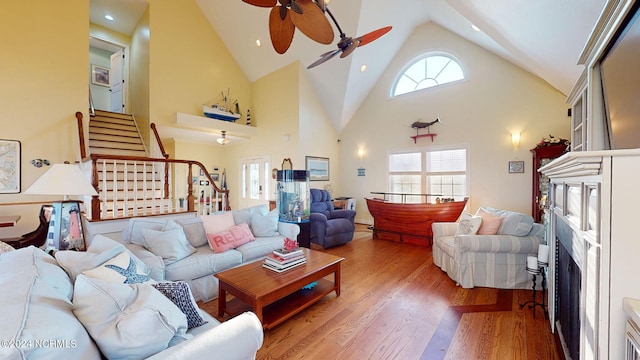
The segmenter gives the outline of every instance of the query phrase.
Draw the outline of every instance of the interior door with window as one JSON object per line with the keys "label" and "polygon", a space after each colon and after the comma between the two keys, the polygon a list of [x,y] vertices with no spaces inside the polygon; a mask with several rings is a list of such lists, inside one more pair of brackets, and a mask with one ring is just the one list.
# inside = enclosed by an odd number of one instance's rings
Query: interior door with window
{"label": "interior door with window", "polygon": [[270,161],[270,156],[257,156],[259,157],[246,158],[240,159],[241,173],[241,183],[240,204],[241,208],[245,208],[257,205],[267,204],[270,199],[275,199],[275,194],[272,193],[275,187],[271,178]]}

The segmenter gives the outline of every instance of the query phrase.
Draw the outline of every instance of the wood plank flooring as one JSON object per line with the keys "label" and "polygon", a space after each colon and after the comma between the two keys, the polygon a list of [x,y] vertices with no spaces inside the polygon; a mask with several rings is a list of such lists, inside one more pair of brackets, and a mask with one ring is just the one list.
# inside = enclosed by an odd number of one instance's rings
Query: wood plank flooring
{"label": "wood plank flooring", "polygon": [[[342,265],[342,291],[339,297],[332,293],[319,302],[275,328],[265,332],[264,343],[257,355],[257,359],[386,359],[560,359],[549,324],[538,306],[535,319],[532,310],[527,307],[521,310],[519,304],[531,300],[531,290],[504,290],[485,288],[461,289],[433,263],[430,249],[380,240],[373,240],[371,232],[363,225],[359,225],[354,240],[346,245],[324,250],[318,247],[313,248],[346,258]],[[217,300],[199,305],[213,316],[217,315]]]}

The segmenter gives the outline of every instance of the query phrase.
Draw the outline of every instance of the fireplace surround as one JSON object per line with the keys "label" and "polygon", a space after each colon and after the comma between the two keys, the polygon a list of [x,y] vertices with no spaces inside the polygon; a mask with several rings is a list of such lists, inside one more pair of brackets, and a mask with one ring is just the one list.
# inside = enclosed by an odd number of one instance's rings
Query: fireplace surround
{"label": "fireplace surround", "polygon": [[552,252],[549,270],[549,311],[552,330],[557,332],[562,341],[566,358],[581,359],[622,359],[624,355],[626,315],[623,306],[624,297],[640,298],[640,278],[637,274],[640,250],[637,225],[638,221],[637,210],[640,198],[637,180],[640,176],[640,149],[634,150],[624,150],[573,152],[565,154],[539,170],[550,178],[550,206],[547,210],[549,224],[546,235]]}

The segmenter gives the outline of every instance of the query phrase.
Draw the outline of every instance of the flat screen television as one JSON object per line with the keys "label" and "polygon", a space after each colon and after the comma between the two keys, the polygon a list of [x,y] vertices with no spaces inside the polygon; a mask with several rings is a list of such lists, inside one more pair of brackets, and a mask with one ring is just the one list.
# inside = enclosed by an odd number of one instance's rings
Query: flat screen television
{"label": "flat screen television", "polygon": [[600,67],[605,108],[606,128],[608,132],[605,136],[610,149],[631,149],[640,148],[640,23],[638,19],[640,15],[640,0],[634,5],[605,51],[600,63]]}

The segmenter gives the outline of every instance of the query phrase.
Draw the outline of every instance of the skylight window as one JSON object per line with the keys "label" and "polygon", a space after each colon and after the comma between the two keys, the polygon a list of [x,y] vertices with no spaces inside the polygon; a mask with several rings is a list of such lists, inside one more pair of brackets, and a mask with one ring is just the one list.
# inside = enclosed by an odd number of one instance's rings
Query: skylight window
{"label": "skylight window", "polygon": [[419,58],[405,68],[395,81],[391,91],[391,96],[396,96],[415,91],[465,79],[464,73],[460,64],[453,56],[442,53],[438,54],[428,54]]}

